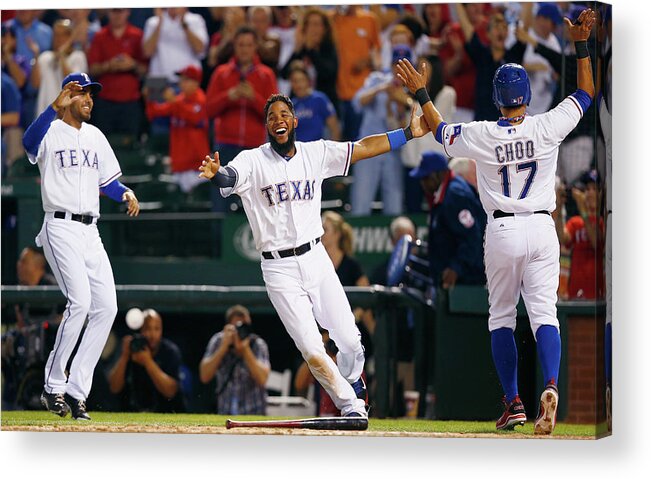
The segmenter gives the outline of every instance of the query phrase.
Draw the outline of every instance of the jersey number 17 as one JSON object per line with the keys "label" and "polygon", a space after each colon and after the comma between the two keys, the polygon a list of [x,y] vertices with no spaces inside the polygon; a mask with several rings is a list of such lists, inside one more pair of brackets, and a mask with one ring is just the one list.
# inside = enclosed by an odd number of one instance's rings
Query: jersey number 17
{"label": "jersey number 17", "polygon": [[[520,173],[526,170],[529,170],[529,172],[519,196],[518,199],[524,199],[528,194],[536,174],[537,168],[537,161],[531,161],[529,162],[517,164],[516,169],[516,173]],[[498,173],[501,175],[503,191],[504,196],[511,197],[511,189],[509,173],[509,165],[504,165],[498,169]]]}

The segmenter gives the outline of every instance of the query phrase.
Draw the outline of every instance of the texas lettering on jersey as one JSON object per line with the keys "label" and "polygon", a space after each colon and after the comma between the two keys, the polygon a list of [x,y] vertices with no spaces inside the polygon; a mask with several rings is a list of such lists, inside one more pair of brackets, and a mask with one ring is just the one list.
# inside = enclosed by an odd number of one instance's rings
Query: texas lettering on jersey
{"label": "texas lettering on jersey", "polygon": [[79,166],[84,167],[98,169],[99,165],[97,152],[83,149],[79,150],[75,149],[62,149],[62,150],[53,151],[55,159],[55,164],[61,168],[67,168]]}
{"label": "texas lettering on jersey", "polygon": [[307,180],[291,180],[287,182],[283,182],[272,185],[268,185],[259,189],[268,202],[268,206],[274,206],[285,201],[310,200],[314,198],[316,180],[305,179]]}

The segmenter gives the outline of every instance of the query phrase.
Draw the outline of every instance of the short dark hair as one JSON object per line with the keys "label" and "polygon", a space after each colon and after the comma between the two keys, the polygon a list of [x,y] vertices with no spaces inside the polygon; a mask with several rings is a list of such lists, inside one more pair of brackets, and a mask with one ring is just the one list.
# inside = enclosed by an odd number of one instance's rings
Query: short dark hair
{"label": "short dark hair", "polygon": [[250,318],[250,314],[249,310],[245,307],[238,304],[231,307],[226,311],[225,315],[225,319],[226,323],[230,323],[231,319],[235,316],[247,317]]}
{"label": "short dark hair", "polygon": [[295,112],[293,104],[290,98],[283,94],[278,93],[276,94],[272,94],[267,101],[264,108],[264,120],[266,123],[268,112],[272,104],[276,102],[280,101],[286,104],[290,110],[293,116]]}
{"label": "short dark hair", "polygon": [[236,31],[233,37],[233,40],[237,39],[240,35],[249,34],[253,35],[256,43],[258,39],[258,35],[256,31],[251,27],[247,25],[241,25]]}

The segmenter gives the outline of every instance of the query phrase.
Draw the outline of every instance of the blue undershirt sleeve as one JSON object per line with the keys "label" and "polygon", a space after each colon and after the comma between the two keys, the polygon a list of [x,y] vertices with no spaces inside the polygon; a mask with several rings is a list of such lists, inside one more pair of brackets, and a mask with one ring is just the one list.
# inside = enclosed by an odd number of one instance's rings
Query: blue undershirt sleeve
{"label": "blue undershirt sleeve", "polygon": [[57,117],[57,113],[50,105],[31,124],[27,129],[23,137],[23,145],[26,151],[36,157],[40,145],[51,124]]}
{"label": "blue undershirt sleeve", "polygon": [[435,138],[438,143],[443,144],[442,133],[442,132],[444,128],[448,124],[445,122],[441,122],[438,127],[436,132],[435,133]]}
{"label": "blue undershirt sleeve", "polygon": [[122,197],[124,193],[129,190],[128,188],[117,179],[116,179],[100,189],[100,191],[110,198],[117,202],[121,202],[123,201]]}
{"label": "blue undershirt sleeve", "polygon": [[582,109],[584,114],[590,106],[592,101],[591,97],[588,93],[581,89],[577,89],[574,93],[571,94],[578,102]]}

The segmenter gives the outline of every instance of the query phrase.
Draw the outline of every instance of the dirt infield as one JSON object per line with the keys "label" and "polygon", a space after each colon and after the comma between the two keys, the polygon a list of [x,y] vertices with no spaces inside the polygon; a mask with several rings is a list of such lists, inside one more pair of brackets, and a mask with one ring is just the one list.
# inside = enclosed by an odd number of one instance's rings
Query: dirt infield
{"label": "dirt infield", "polygon": [[118,425],[83,423],[66,423],[43,426],[3,426],[1,431],[44,432],[82,432],[105,433],[138,433],[161,434],[214,434],[237,435],[272,435],[295,436],[350,436],[373,437],[445,438],[477,438],[520,439],[547,439],[594,440],[594,437],[576,436],[534,436],[530,434],[513,433],[509,435],[484,433],[480,434],[468,433],[453,433],[386,431],[326,431],[302,429],[276,428],[265,428],[259,427],[228,429],[224,426],[198,426],[140,425]]}

